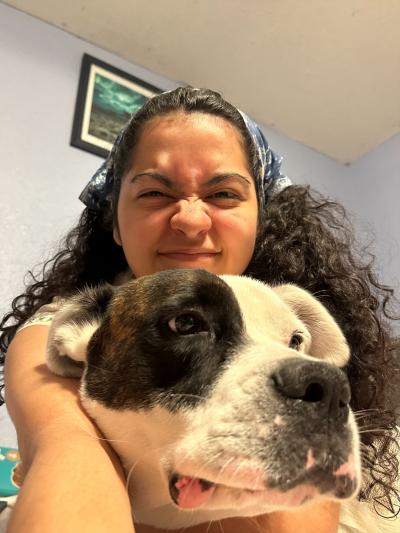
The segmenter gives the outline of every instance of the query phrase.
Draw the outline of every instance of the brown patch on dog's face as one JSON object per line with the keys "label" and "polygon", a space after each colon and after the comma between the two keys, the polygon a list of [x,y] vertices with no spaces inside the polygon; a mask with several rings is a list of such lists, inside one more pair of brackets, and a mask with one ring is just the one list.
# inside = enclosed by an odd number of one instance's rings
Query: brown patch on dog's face
{"label": "brown patch on dog's face", "polygon": [[[162,272],[155,276],[148,276],[133,281],[118,289],[104,317],[101,325],[89,342],[85,382],[86,392],[90,397],[114,408],[122,409],[150,406],[162,396],[165,403],[168,395],[190,396],[189,403],[195,403],[196,395],[201,397],[212,384],[225,361],[229,358],[229,354],[243,342],[242,320],[239,307],[229,286],[218,277],[201,270],[176,270]],[[182,334],[172,331],[170,324],[177,316],[196,321],[195,330]]]}

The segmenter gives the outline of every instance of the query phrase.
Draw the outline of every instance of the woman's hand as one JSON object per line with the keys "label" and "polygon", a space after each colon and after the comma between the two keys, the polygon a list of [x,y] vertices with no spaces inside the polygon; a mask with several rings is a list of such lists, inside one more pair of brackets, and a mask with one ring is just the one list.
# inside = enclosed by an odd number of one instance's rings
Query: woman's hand
{"label": "woman's hand", "polygon": [[44,357],[49,327],[36,325],[27,328],[18,333],[11,344],[6,357],[5,375],[7,407],[16,427],[23,466],[24,483],[9,525],[8,533],[64,533],[76,531],[80,533],[133,532],[130,503],[125,487],[125,479],[120,463],[112,450],[80,406],[78,395],[79,381],[59,378],[50,373],[46,366]]}

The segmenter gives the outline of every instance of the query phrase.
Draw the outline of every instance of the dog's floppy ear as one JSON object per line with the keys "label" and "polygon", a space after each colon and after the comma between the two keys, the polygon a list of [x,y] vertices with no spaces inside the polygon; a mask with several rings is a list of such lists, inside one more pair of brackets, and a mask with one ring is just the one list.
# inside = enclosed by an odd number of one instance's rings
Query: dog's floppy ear
{"label": "dog's floppy ear", "polygon": [[311,335],[311,346],[308,351],[308,355],[327,361],[339,367],[345,366],[350,357],[350,350],[346,340],[341,330],[335,320],[323,305],[308,292],[294,285],[287,284],[274,287],[274,289],[279,295],[291,308],[299,319],[305,324]]}
{"label": "dog's floppy ear", "polygon": [[95,288],[87,288],[64,301],[54,317],[50,326],[46,352],[48,366],[53,373],[67,377],[80,377],[85,367],[88,343],[100,325],[105,312],[115,290],[111,285],[106,284]]}

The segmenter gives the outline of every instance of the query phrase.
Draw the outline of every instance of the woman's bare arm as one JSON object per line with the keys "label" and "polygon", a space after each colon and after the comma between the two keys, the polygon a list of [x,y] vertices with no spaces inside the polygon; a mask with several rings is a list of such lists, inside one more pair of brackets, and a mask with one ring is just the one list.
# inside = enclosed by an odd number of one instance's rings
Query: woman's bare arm
{"label": "woman's bare arm", "polygon": [[28,327],[17,334],[7,353],[5,370],[6,398],[8,409],[17,429],[19,447],[23,463],[25,478],[9,527],[9,533],[59,533],[75,531],[85,533],[117,531],[123,533],[135,532],[132,523],[129,499],[126,492],[123,471],[113,451],[104,440],[100,440],[101,435],[80,407],[77,381],[56,377],[47,370],[44,358],[48,327],[36,325]]}
{"label": "woman's bare arm", "polygon": [[340,509],[340,505],[336,502],[328,501],[323,501],[310,504],[306,506],[296,510],[284,512],[277,512],[262,516],[257,519],[260,526],[260,531],[267,533],[324,533],[337,533],[338,529]]}
{"label": "woman's bare arm", "polygon": [[[193,527],[185,528],[184,533],[295,533],[337,533],[340,507],[336,502],[318,502],[297,510],[282,512],[277,512],[251,518],[232,518],[214,522],[210,524],[202,524]],[[143,525],[136,525],[136,533],[168,533],[167,531]],[[170,533],[182,533],[182,529]]]}

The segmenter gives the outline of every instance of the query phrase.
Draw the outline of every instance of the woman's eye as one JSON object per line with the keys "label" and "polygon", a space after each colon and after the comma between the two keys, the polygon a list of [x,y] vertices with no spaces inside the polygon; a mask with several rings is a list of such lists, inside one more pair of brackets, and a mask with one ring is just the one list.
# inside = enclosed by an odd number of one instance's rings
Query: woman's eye
{"label": "woman's eye", "polygon": [[293,334],[289,343],[289,348],[299,351],[301,346],[303,342],[303,338],[300,334],[296,333],[294,334]]}
{"label": "woman's eye", "polygon": [[196,315],[192,313],[185,313],[173,318],[168,321],[168,327],[174,332],[181,335],[188,335],[198,333],[202,331],[207,331],[206,325],[202,319]]}
{"label": "woman's eye", "polygon": [[232,191],[224,190],[223,191],[219,191],[214,193],[209,196],[209,198],[224,199],[235,200],[239,200],[240,198],[238,194]]}
{"label": "woman's eye", "polygon": [[163,192],[155,190],[151,190],[153,191],[149,191],[142,193],[141,192],[138,196],[139,198],[154,197],[162,197],[167,196]]}

